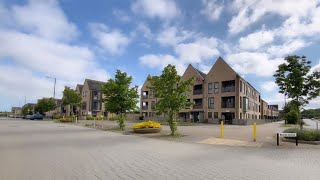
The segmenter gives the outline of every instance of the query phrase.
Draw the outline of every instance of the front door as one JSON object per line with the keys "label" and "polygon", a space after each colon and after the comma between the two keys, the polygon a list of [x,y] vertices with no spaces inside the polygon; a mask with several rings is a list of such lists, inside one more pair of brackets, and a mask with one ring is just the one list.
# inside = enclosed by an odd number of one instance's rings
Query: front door
{"label": "front door", "polygon": [[232,120],[234,119],[235,113],[227,112],[226,113],[222,113],[222,119],[224,120],[225,124],[232,124]]}

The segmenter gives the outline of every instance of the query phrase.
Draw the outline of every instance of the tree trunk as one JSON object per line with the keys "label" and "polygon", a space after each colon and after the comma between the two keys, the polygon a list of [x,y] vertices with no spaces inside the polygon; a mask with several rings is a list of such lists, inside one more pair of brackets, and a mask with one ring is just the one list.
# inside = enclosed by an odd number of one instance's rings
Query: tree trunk
{"label": "tree trunk", "polygon": [[176,117],[176,113],[174,112],[169,112],[169,117],[168,121],[170,128],[171,132],[171,136],[176,136],[177,134],[177,126]]}
{"label": "tree trunk", "polygon": [[119,128],[122,130],[124,130],[125,126],[124,121],[125,118],[123,117],[123,113],[120,113],[120,116],[117,121],[118,121]]}

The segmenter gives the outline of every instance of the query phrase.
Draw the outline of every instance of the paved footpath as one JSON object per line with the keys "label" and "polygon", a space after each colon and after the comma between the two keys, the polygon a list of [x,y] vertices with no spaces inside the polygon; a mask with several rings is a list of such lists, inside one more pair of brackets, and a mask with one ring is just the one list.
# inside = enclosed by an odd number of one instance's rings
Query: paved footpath
{"label": "paved footpath", "polygon": [[311,179],[320,180],[320,154],[319,149],[286,146],[267,148],[235,147],[176,142],[126,135],[77,126],[43,121],[37,121],[10,119],[0,119],[0,180],[65,180],[126,179],[218,179],[291,179]]}

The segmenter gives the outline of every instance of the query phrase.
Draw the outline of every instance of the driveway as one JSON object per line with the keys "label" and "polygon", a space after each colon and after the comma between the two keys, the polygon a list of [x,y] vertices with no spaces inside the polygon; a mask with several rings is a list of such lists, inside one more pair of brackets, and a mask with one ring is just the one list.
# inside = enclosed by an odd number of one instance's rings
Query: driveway
{"label": "driveway", "polygon": [[315,149],[290,146],[283,146],[271,148],[247,148],[176,142],[126,135],[105,131],[98,131],[94,129],[73,125],[54,123],[46,121],[37,121],[10,119],[0,119],[0,180],[7,180],[69,180],[121,179],[229,179],[320,179],[319,149]]}

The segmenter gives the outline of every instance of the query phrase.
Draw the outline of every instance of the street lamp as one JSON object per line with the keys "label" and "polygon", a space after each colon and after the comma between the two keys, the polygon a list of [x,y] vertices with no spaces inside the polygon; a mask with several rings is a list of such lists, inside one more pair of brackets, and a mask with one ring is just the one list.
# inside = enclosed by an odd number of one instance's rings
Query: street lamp
{"label": "street lamp", "polygon": [[53,96],[55,100],[55,94],[56,82],[56,78],[54,77],[46,76],[46,78],[54,79],[54,95]]}

